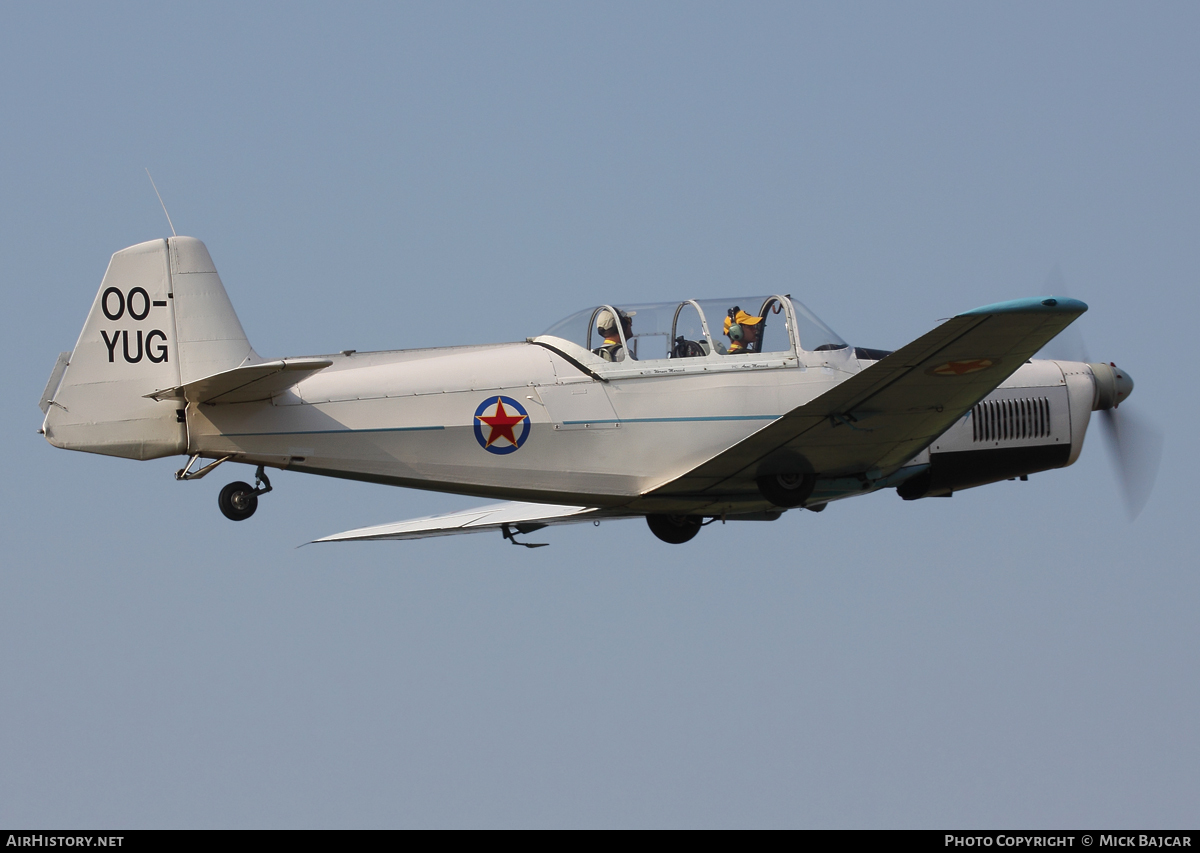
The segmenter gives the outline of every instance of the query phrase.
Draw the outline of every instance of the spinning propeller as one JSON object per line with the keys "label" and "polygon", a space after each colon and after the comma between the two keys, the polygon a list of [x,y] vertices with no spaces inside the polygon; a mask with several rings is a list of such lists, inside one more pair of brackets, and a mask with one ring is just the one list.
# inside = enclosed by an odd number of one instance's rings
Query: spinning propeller
{"label": "spinning propeller", "polygon": [[[1107,365],[1091,363],[1091,367],[1096,378],[1098,400],[1095,405],[1100,413],[1107,444],[1117,472],[1130,520],[1135,519],[1144,507],[1153,488],[1162,454],[1162,434],[1126,406],[1118,409],[1119,404],[1132,391],[1133,383],[1128,374],[1111,364]],[[1116,401],[1105,407],[1105,390],[1114,386],[1117,390]],[[1111,374],[1113,378],[1110,383],[1106,374]]]}
{"label": "spinning propeller", "polygon": [[[1103,430],[1130,520],[1135,520],[1144,507],[1152,491],[1161,459],[1163,443],[1162,433],[1145,419],[1123,404],[1132,392],[1134,384],[1129,374],[1112,363],[1097,363],[1090,360],[1082,336],[1074,326],[1070,326],[1047,346],[1043,357],[1087,363],[1094,376],[1096,389],[1092,410],[1099,412]],[[1046,281],[1046,292],[1066,293],[1065,283],[1060,269],[1056,265]]]}

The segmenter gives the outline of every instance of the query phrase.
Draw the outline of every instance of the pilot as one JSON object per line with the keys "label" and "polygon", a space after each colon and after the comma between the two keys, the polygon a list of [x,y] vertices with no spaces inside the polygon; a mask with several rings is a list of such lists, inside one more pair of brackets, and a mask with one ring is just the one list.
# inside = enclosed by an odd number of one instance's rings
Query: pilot
{"label": "pilot", "polygon": [[734,305],[728,312],[724,322],[724,332],[731,342],[725,354],[751,353],[759,351],[761,328],[763,317],[750,315]]}
{"label": "pilot", "polygon": [[[596,319],[597,331],[603,338],[603,344],[592,351],[606,361],[619,362],[625,360],[626,355],[617,326],[617,319],[609,309],[602,309]],[[622,329],[627,340],[632,334],[632,312],[628,313],[617,309]]]}

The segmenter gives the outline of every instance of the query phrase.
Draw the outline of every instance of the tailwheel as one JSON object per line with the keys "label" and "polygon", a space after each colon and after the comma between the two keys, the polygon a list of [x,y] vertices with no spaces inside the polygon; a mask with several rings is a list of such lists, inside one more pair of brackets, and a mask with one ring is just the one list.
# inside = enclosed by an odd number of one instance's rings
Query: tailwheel
{"label": "tailwheel", "polygon": [[219,507],[223,515],[230,520],[239,521],[250,518],[257,509],[258,497],[253,487],[243,481],[235,481],[227,485],[221,490],[218,500]]}
{"label": "tailwheel", "polygon": [[221,490],[218,500],[219,507],[223,515],[230,520],[239,521],[249,519],[255,512],[258,505],[258,496],[273,490],[270,482],[265,473],[263,466],[259,466],[255,475],[255,487],[241,481],[236,481],[227,485]]}
{"label": "tailwheel", "polygon": [[653,534],[662,541],[672,544],[682,544],[694,538],[704,524],[699,516],[657,515],[646,515],[646,521]]}

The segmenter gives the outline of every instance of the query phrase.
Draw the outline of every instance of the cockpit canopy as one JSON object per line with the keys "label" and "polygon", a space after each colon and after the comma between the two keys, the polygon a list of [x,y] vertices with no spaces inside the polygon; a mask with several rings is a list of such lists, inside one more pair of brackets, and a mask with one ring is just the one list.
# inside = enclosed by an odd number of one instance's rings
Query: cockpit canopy
{"label": "cockpit canopy", "polygon": [[569,341],[608,360],[634,359],[640,361],[690,357],[727,356],[755,353],[789,353],[797,350],[824,351],[846,348],[847,344],[801,303],[787,296],[774,295],[720,299],[688,300],[684,302],[612,306],[600,305],[573,314],[548,328],[543,334]]}

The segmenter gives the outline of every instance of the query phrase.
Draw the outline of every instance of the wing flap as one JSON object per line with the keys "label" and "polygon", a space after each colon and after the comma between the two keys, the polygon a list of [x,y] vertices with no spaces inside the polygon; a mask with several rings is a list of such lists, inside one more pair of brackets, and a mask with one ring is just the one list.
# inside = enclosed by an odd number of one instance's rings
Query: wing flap
{"label": "wing flap", "polygon": [[508,527],[523,533],[549,525],[576,523],[594,520],[599,516],[613,517],[611,513],[592,507],[568,506],[518,502],[504,502],[467,510],[351,530],[318,539],[313,542],[402,540],[499,530]]}
{"label": "wing flap", "polygon": [[277,360],[242,366],[205,377],[183,385],[157,391],[144,396],[157,400],[173,399],[191,403],[222,404],[241,403],[267,400],[332,364],[332,360],[317,358],[300,358],[296,359]]}
{"label": "wing flap", "polygon": [[780,417],[746,439],[650,493],[654,498],[754,490],[755,477],[770,473],[806,471],[829,477],[872,473],[885,476],[920,452],[1088,308],[1084,303],[1072,299],[1038,298],[987,306],[959,315],[809,402]]}

